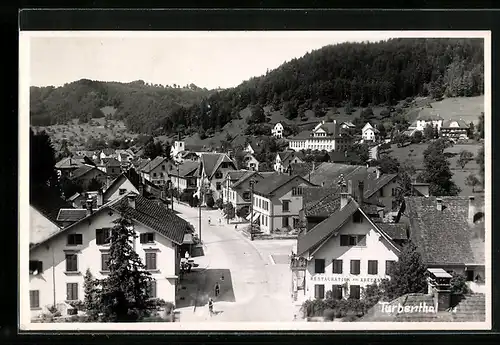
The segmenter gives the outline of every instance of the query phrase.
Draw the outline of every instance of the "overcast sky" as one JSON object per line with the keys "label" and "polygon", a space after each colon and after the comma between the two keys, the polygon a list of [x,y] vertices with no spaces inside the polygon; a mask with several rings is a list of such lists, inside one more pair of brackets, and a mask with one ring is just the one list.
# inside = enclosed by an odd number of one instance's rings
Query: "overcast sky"
{"label": "overcast sky", "polygon": [[302,32],[192,32],[150,33],[120,33],[115,32],[101,33],[52,33],[52,37],[42,37],[30,36],[30,86],[58,86],[83,78],[95,80],[128,82],[141,79],[146,82],[165,85],[194,83],[198,86],[210,88],[236,86],[243,81],[255,76],[259,76],[289,60],[300,57],[313,50],[318,49],[326,45],[349,41],[375,41],[395,37],[395,33],[385,32]]}

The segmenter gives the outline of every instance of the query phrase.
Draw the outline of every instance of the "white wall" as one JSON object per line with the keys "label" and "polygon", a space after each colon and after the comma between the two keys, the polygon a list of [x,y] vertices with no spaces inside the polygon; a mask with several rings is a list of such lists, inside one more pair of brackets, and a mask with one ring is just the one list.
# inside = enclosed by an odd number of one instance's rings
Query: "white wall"
{"label": "white wall", "polygon": [[[91,218],[91,222],[84,221],[73,228],[52,239],[48,242],[33,249],[30,253],[30,260],[38,260],[43,262],[43,272],[35,276],[30,275],[30,290],[39,290],[40,310],[32,310],[32,317],[46,311],[48,306],[52,305],[54,301],[54,285],[56,303],[65,302],[67,290],[66,283],[78,283],[78,299],[84,301],[84,276],[88,268],[96,278],[104,279],[107,273],[101,273],[101,254],[109,249],[109,245],[96,245],[95,238],[95,230],[99,228],[113,227],[112,221],[119,216],[115,211],[111,217],[106,209]],[[157,253],[157,270],[151,275],[157,282],[157,297],[175,303],[176,272],[178,264],[177,246],[169,240],[158,233],[155,233],[155,244],[141,244],[138,236],[135,241],[134,246],[141,259],[145,260],[145,250],[152,249]],[[65,273],[66,268],[65,251],[75,251],[78,255],[78,273]],[[67,234],[83,233],[83,245],[67,246]],[[138,235],[144,232],[153,232],[147,228],[135,222],[134,228]]]}
{"label": "white wall", "polygon": [[[364,217],[362,223],[352,223],[352,217],[350,222],[345,224],[341,229],[339,235],[333,237],[326,243],[313,255],[313,259],[308,264],[306,271],[306,289],[305,287],[306,298],[314,299],[314,284],[325,284],[325,292],[332,290],[332,285],[340,285],[345,284],[348,278],[347,285],[360,285],[362,288],[373,283],[373,279],[382,279],[387,277],[385,270],[386,260],[398,261],[397,251],[383,238],[379,234]],[[360,235],[366,235],[366,245],[357,247],[344,246],[340,246],[340,235],[347,235],[345,234]],[[315,263],[314,259],[325,259],[325,274],[315,274]],[[368,260],[378,260],[378,275],[368,275]],[[354,275],[350,274],[350,260],[360,260],[360,275]],[[343,270],[342,274],[333,274],[333,259],[339,260],[343,260]],[[343,291],[344,297],[348,296],[349,289]]]}
{"label": "white wall", "polygon": [[125,189],[127,194],[129,192],[134,192],[138,194],[139,194],[139,192],[131,182],[127,179],[116,189],[116,190],[108,196],[107,194],[106,198],[107,196],[107,201],[116,199],[120,196],[119,191],[120,193],[120,189]]}
{"label": "white wall", "polygon": [[49,237],[56,232],[61,231],[59,227],[48,219],[32,206],[30,204],[30,243],[38,243]]}

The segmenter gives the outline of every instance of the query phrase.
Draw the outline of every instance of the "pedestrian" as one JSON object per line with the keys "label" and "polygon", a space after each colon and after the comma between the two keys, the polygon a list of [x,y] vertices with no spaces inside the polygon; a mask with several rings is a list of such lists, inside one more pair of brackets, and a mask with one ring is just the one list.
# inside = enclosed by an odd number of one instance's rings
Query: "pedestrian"
{"label": "pedestrian", "polygon": [[208,224],[211,225],[211,219],[209,216],[208,220]]}
{"label": "pedestrian", "polygon": [[209,298],[208,307],[209,305],[209,313],[211,317],[213,313],[213,302],[212,298]]}
{"label": "pedestrian", "polygon": [[235,230],[237,230],[237,224],[235,224]]}
{"label": "pedestrian", "polygon": [[221,218],[218,218],[218,222],[220,226],[221,224]]}
{"label": "pedestrian", "polygon": [[216,282],[215,287],[215,297],[219,297],[218,296],[220,292],[220,286],[218,282]]}
{"label": "pedestrian", "polygon": [[189,258],[190,256],[188,251],[186,251],[185,254],[185,259],[188,260],[189,260]]}

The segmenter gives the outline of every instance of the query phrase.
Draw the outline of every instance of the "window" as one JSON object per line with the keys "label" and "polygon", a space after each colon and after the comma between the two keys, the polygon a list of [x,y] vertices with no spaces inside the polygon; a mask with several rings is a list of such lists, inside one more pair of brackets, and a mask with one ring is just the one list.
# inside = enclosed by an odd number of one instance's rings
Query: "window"
{"label": "window", "polygon": [[157,292],[156,294],[157,288],[157,283],[155,280],[151,280],[153,281],[148,282],[147,287],[147,291],[149,299],[150,298],[156,298],[157,296]]}
{"label": "window", "polygon": [[43,266],[42,261],[38,261],[30,260],[29,263],[29,268],[30,274],[36,273],[40,274],[43,270]]}
{"label": "window", "polygon": [[397,196],[397,188],[392,188],[391,195],[392,196],[394,197]]}
{"label": "window", "polygon": [[283,200],[282,203],[282,212],[289,212],[289,201],[287,200]]}
{"label": "window", "polygon": [[69,236],[68,234],[67,243],[69,245],[81,245],[83,242],[83,235],[81,234],[70,234]]}
{"label": "window", "polygon": [[354,275],[359,275],[360,273],[360,260],[351,260],[350,263],[350,273]]}
{"label": "window", "polygon": [[303,192],[303,188],[299,186],[300,187],[293,187],[292,190],[292,196],[301,196]]}
{"label": "window", "polygon": [[315,273],[325,273],[325,260],[323,259],[315,259]]}
{"label": "window", "polygon": [[349,246],[349,236],[347,235],[341,235],[340,238],[340,246]]}
{"label": "window", "polygon": [[162,170],[165,170],[165,165],[162,165]]}
{"label": "window", "polygon": [[71,253],[73,254],[66,254],[66,272],[76,272],[78,271],[78,267],[77,254]]}
{"label": "window", "polygon": [[216,190],[221,190],[221,184],[222,183],[218,182],[216,184]]}
{"label": "window", "polygon": [[368,260],[368,274],[370,275],[374,275],[378,274],[378,261],[376,260]]}
{"label": "window", "polygon": [[152,232],[148,233],[144,233],[140,234],[140,243],[154,243],[154,235],[156,235]]}
{"label": "window", "polygon": [[293,228],[296,229],[299,227],[300,221],[298,218],[293,218]]}
{"label": "window", "polygon": [[119,195],[124,195],[126,193],[126,189],[124,188],[120,188],[119,191]]}
{"label": "window", "polygon": [[342,274],[343,271],[342,268],[343,261],[341,260],[335,260],[334,258],[333,263],[333,269],[332,273],[337,274]]}
{"label": "window", "polygon": [[379,195],[380,197],[384,197],[384,188],[381,188],[379,191]]}
{"label": "window", "polygon": [[78,300],[78,283],[67,283],[67,300],[69,301]]}
{"label": "window", "polygon": [[388,260],[386,261],[385,274],[387,275],[391,275],[391,272],[395,263],[396,262],[392,260]]}
{"label": "window", "polygon": [[39,290],[30,290],[30,307],[31,309],[40,308],[39,297]]}
{"label": "window", "polygon": [[109,271],[109,262],[110,254],[108,253],[105,253],[101,254],[101,270],[104,271]]}
{"label": "window", "polygon": [[356,211],[353,215],[353,222],[356,223],[362,223],[362,218],[363,218],[361,213],[360,211]]}
{"label": "window", "polygon": [[284,216],[282,219],[282,227],[288,227],[289,225],[289,220],[287,216]]}
{"label": "window", "polygon": [[153,173],[153,177],[157,177],[157,173]]}
{"label": "window", "polygon": [[343,297],[343,289],[342,285],[333,285],[332,288],[332,298],[334,299],[341,300]]}
{"label": "window", "polygon": [[466,280],[469,281],[473,281],[474,279],[474,271],[472,270],[466,270]]}
{"label": "window", "polygon": [[340,240],[340,245],[343,246],[352,246],[365,245],[365,235],[341,235]]}
{"label": "window", "polygon": [[360,299],[360,286],[358,285],[350,285],[349,290],[350,288],[350,298],[355,299]]}
{"label": "window", "polygon": [[325,295],[325,289],[324,285],[320,284],[316,284],[315,287],[315,298],[318,299],[324,299]]}
{"label": "window", "polygon": [[156,253],[146,253],[146,257],[145,255],[146,261],[146,269],[149,270],[156,270]]}
{"label": "window", "polygon": [[96,229],[96,244],[99,245],[109,244],[110,242],[110,229],[108,228],[104,228],[100,229]]}
{"label": "window", "polygon": [[219,171],[218,170],[215,174],[215,178],[217,179],[221,179],[223,176],[223,174]]}
{"label": "window", "polygon": [[261,208],[262,208],[262,200],[260,199],[258,199],[258,207]]}

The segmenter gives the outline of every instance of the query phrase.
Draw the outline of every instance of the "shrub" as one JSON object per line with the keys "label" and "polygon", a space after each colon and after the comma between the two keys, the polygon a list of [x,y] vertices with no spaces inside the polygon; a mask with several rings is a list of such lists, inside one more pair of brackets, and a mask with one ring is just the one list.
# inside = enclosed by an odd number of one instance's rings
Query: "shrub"
{"label": "shrub", "polygon": [[332,309],[325,309],[324,312],[323,317],[324,315],[325,320],[329,321],[333,321],[335,319],[336,311]]}
{"label": "shrub", "polygon": [[450,282],[451,286],[451,293],[454,294],[466,294],[470,292],[465,275],[460,274],[455,272],[452,273],[452,278]]}
{"label": "shrub", "polygon": [[215,204],[214,198],[210,195],[207,197],[206,204],[207,206],[211,208],[213,208]]}
{"label": "shrub", "polygon": [[224,205],[222,198],[218,198],[215,202],[215,206],[219,209],[223,209]]}

